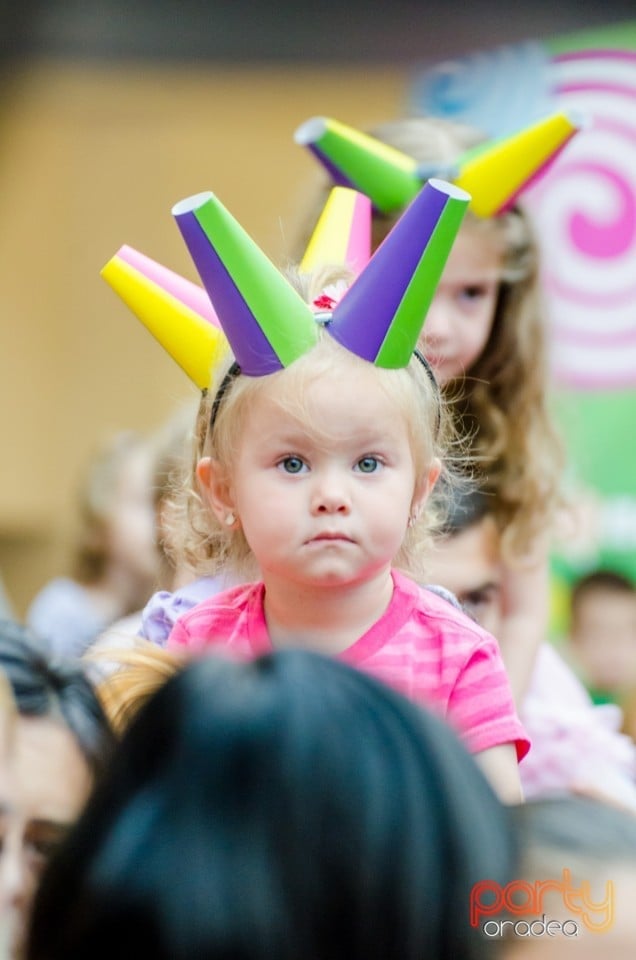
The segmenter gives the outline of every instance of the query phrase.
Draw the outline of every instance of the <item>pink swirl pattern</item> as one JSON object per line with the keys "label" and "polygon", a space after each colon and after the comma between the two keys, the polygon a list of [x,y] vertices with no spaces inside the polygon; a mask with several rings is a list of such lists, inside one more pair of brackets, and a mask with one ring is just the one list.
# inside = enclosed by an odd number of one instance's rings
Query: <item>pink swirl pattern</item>
{"label": "pink swirl pattern", "polygon": [[589,389],[636,387],[636,52],[615,50],[588,50],[572,52],[555,57],[547,63],[555,107],[584,113],[590,122],[552,167],[551,173],[525,196],[536,221],[543,248],[545,289],[553,331],[554,373],[563,385]]}
{"label": "pink swirl pattern", "polygon": [[612,186],[619,198],[619,215],[608,223],[601,223],[591,220],[583,213],[576,212],[572,216],[570,227],[571,238],[574,245],[585,254],[593,258],[604,259],[612,259],[626,252],[633,244],[636,219],[635,215],[636,203],[629,185],[612,171],[597,163],[581,163],[575,168],[577,173],[588,174],[592,177],[605,178]]}

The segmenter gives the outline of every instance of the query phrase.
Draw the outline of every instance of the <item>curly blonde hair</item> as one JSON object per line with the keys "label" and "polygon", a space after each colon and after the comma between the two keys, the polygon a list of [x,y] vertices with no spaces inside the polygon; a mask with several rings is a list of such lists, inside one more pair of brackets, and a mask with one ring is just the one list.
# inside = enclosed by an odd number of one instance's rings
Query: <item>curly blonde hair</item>
{"label": "curly blonde hair", "polygon": [[[495,314],[488,341],[473,367],[462,378],[443,385],[460,436],[467,440],[477,471],[477,480],[484,491],[492,495],[493,512],[502,535],[502,547],[509,562],[528,554],[536,538],[548,528],[561,499],[559,488],[564,460],[562,446],[548,409],[548,370],[545,322],[539,295],[539,251],[528,217],[517,205],[493,219],[478,219],[469,210],[464,227],[494,239],[503,251],[503,268]],[[420,165],[439,165],[442,174],[466,151],[484,139],[475,129],[446,120],[420,117],[387,123],[371,131],[375,137],[415,158]],[[380,243],[395,223],[396,217],[376,217],[374,223],[374,245]]]}
{"label": "curly blonde hair", "polygon": [[[211,456],[230,477],[245,421],[250,411],[263,395],[275,393],[277,404],[314,432],[306,399],[308,385],[323,377],[339,378],[346,376],[359,364],[369,364],[342,347],[319,325],[317,345],[287,368],[264,377],[226,376],[233,362],[229,357],[224,367],[215,373],[215,384],[224,384],[222,401],[218,407],[213,429],[208,429],[215,397],[204,394],[197,417],[194,448],[189,481],[181,491],[181,549],[188,563],[200,574],[214,574],[224,571],[237,577],[250,578],[258,575],[254,557],[241,529],[230,529],[218,522],[201,493],[196,474],[197,465],[202,456]],[[444,494],[430,498],[406,536],[395,564],[417,579],[425,575],[425,562],[431,535],[443,524],[447,497],[458,482],[455,461],[465,459],[455,443],[452,418],[430,371],[415,357],[404,370],[385,370],[375,367],[378,379],[388,398],[405,417],[418,480],[426,473],[435,458],[441,459]],[[321,289],[343,277],[343,271],[334,269],[303,277],[289,277],[310,303]]]}

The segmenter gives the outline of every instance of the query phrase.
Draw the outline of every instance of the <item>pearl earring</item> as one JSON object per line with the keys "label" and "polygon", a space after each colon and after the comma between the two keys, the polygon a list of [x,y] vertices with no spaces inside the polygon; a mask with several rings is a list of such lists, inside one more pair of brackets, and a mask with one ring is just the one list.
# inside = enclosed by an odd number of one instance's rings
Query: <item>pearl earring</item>
{"label": "pearl earring", "polygon": [[418,518],[418,513],[414,512],[409,515],[407,526],[410,528],[412,528],[416,522]]}
{"label": "pearl earring", "polygon": [[236,519],[235,515],[231,512],[230,511],[225,518],[225,524],[229,527],[233,525],[235,523]]}

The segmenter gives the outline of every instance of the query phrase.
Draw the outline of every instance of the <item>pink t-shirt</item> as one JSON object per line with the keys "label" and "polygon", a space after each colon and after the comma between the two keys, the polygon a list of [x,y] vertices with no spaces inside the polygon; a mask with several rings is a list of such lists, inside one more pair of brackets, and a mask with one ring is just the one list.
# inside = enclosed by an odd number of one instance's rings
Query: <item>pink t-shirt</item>
{"label": "pink t-shirt", "polygon": [[[397,571],[393,571],[394,590],[390,604],[381,618],[359,639],[338,655],[338,659],[365,671],[398,690],[409,698],[434,710],[452,725],[472,752],[479,752],[501,744],[515,743],[519,760],[528,752],[529,741],[517,716],[506,672],[495,639],[444,599],[421,587]],[[168,641],[168,647],[185,646],[194,652],[220,648],[238,659],[251,659],[272,650],[264,613],[264,584],[252,583],[233,588],[203,602],[177,619]]]}

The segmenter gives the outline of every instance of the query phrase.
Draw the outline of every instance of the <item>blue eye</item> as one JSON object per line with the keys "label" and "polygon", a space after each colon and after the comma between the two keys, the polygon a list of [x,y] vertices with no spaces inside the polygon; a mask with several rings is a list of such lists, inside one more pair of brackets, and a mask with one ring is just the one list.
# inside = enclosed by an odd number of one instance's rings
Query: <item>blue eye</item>
{"label": "blue eye", "polygon": [[278,465],[286,472],[290,474],[298,474],[302,472],[305,466],[304,461],[300,458],[295,456],[291,456],[283,459]]}
{"label": "blue eye", "polygon": [[361,473],[369,474],[378,470],[380,463],[376,457],[367,456],[360,459],[356,465],[358,469]]}

